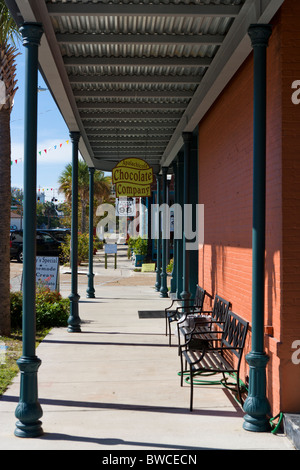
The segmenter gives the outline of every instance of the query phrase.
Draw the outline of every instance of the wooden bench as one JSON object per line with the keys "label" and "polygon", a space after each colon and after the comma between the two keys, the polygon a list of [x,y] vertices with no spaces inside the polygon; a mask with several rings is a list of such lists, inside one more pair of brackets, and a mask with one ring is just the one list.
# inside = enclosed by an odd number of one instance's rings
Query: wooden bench
{"label": "wooden bench", "polygon": [[181,375],[181,387],[183,383],[184,368],[183,364],[184,360],[189,366],[190,400],[190,411],[193,411],[193,377],[202,373],[221,373],[224,378],[220,381],[229,388],[233,388],[228,383],[228,374],[236,374],[236,386],[234,390],[237,392],[238,398],[241,404],[243,404],[240,385],[239,372],[249,323],[229,310],[227,314],[223,329],[218,331],[198,332],[191,333],[190,337],[186,343],[180,347]]}
{"label": "wooden bench", "polygon": [[186,343],[188,336],[192,333],[200,330],[210,330],[215,327],[222,329],[224,325],[227,314],[230,307],[230,302],[224,299],[218,295],[215,295],[213,307],[211,311],[206,311],[202,310],[200,314],[187,315],[182,317],[177,323],[178,333],[178,342],[179,348],[181,343],[180,339],[180,335],[183,335],[184,339],[184,343]]}
{"label": "wooden bench", "polygon": [[166,331],[166,336],[169,335],[169,345],[171,345],[171,323],[179,320],[189,314],[201,313],[203,306],[205,296],[206,292],[203,288],[197,285],[194,299],[189,299],[189,301],[185,301],[185,306],[181,305],[174,308],[171,307],[177,302],[183,302],[179,299],[173,299],[171,305],[165,309]]}

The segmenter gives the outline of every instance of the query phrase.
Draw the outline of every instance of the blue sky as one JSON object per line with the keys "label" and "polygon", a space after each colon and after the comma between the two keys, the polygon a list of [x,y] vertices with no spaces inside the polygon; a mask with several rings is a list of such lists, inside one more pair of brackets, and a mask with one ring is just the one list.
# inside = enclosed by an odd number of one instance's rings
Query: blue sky
{"label": "blue sky", "polygon": [[[58,179],[67,164],[71,162],[71,143],[66,143],[69,139],[69,131],[49,91],[38,92],[38,127],[37,150],[37,188],[44,189],[46,196],[46,200],[50,200],[54,196],[60,200],[64,200],[63,195],[58,194]],[[11,116],[11,187],[23,188],[24,128],[24,88],[25,56],[22,45],[20,47],[20,54],[17,58],[17,71],[18,89],[15,97],[13,110]],[[39,75],[38,85],[43,88],[47,88],[40,74]]]}

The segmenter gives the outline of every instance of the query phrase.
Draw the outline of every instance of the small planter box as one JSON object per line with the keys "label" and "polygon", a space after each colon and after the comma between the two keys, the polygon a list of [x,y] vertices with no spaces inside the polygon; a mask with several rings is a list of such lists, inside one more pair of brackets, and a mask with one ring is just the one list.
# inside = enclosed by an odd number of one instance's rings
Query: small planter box
{"label": "small planter box", "polygon": [[140,255],[136,254],[135,257],[135,267],[141,267],[143,263],[143,261],[145,257],[144,255]]}

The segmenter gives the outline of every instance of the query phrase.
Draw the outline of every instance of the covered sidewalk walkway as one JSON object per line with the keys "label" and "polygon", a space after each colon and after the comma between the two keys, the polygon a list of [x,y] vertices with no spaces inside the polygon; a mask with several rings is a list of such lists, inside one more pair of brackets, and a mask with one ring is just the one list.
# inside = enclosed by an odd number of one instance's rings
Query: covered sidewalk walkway
{"label": "covered sidewalk walkway", "polygon": [[[66,329],[53,329],[37,349],[37,355],[42,361],[38,376],[39,386],[39,398],[43,411],[42,419],[44,434],[41,438],[23,439],[14,436],[15,422],[14,412],[19,398],[19,375],[0,400],[1,427],[0,432],[0,450],[15,450],[100,450],[113,452],[144,450],[151,452],[198,450],[287,450],[293,448],[288,438],[278,434],[246,432],[243,428],[243,411],[226,389],[218,386],[207,386],[196,389],[194,399],[195,411],[189,412],[189,388],[187,384],[181,389],[178,376],[179,362],[176,348],[168,346],[168,341],[164,334],[164,318],[139,318],[138,310],[161,310],[170,303],[170,299],[161,298],[152,285],[152,275],[147,286],[138,285],[125,286],[116,282],[96,282],[96,299],[86,299],[86,282],[79,282],[81,333],[68,333]],[[63,295],[69,295],[69,285],[62,283]],[[113,268],[106,273],[113,275]]]}

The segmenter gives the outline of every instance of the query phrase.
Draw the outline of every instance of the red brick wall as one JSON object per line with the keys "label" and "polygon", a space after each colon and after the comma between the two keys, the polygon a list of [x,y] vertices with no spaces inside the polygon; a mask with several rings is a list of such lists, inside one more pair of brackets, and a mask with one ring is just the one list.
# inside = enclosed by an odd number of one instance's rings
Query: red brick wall
{"label": "red brick wall", "polygon": [[[253,133],[253,60],[251,55],[245,62],[233,79],[199,125],[199,203],[204,204],[205,216],[205,245],[199,253],[199,284],[203,286],[213,295],[217,293],[232,302],[232,310],[251,322],[252,274],[252,168]],[[272,23],[274,27],[268,50],[267,141],[266,245],[265,324],[273,327],[273,334],[266,337],[267,354],[271,357],[267,367],[268,384],[268,396],[274,414],[281,410],[282,400],[279,384],[280,376],[280,361],[277,356],[281,339],[282,267],[282,138],[281,119],[282,115],[281,42],[281,16],[280,13]],[[243,379],[248,373],[248,367],[244,360],[243,371]],[[251,327],[246,354],[251,348]]]}
{"label": "red brick wall", "polygon": [[300,412],[300,364],[293,364],[291,357],[293,352],[292,347],[293,340],[300,341],[300,105],[296,106],[292,103],[291,96],[293,91],[290,86],[294,80],[300,80],[300,32],[299,28],[300,10],[300,2],[296,0],[288,0],[282,8],[281,23],[282,46],[281,50],[282,70],[282,176],[283,196],[282,200],[283,210],[283,220],[282,229],[283,239],[282,260],[283,266],[282,287],[281,338],[279,350],[281,361],[280,373],[281,393],[281,402],[287,411]]}

